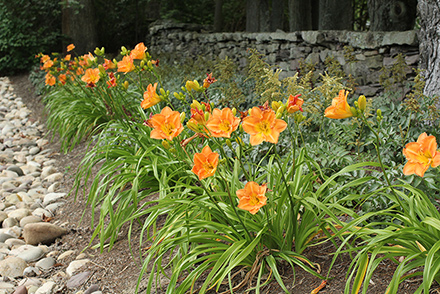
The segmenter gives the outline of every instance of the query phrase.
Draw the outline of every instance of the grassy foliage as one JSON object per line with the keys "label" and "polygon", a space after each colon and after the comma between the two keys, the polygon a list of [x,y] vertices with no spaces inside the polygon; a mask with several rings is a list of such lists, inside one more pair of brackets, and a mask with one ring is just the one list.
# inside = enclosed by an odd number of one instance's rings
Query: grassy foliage
{"label": "grassy foliage", "polygon": [[[249,73],[243,77],[228,59],[208,67],[216,69],[213,76],[196,70],[207,66],[201,61],[181,69],[165,65],[157,68],[156,63],[140,45],[131,51],[123,49],[121,62],[106,60],[102,49],[97,49],[94,56],[84,56],[71,60],[60,58],[52,66],[43,55],[47,84],[54,85],[45,96],[49,117],[49,126],[60,134],[66,150],[86,137],[92,144],[78,171],[75,185],[77,194],[81,186],[92,186],[86,200],[93,210],[99,209],[100,217],[92,220],[93,238],[99,238],[101,250],[112,247],[123,224],[143,221],[139,253],[144,260],[139,279],[147,275],[147,293],[158,287],[161,275],[168,279],[167,293],[206,292],[211,289],[235,291],[245,288],[260,293],[271,280],[276,280],[285,292],[289,292],[279,272],[280,263],[289,264],[294,272],[299,267],[321,279],[329,279],[333,272],[319,273],[319,265],[302,255],[306,248],[339,239],[342,244],[334,255],[334,261],[341,252],[353,253],[354,258],[349,272],[346,293],[367,292],[369,279],[381,260],[389,258],[399,266],[389,286],[389,293],[396,293],[398,284],[410,276],[423,274],[424,282],[419,290],[428,293],[432,281],[439,279],[437,262],[439,217],[434,199],[438,193],[437,170],[429,169],[423,177],[419,175],[403,176],[402,147],[424,132],[437,135],[437,110],[432,108],[432,99],[421,95],[422,79],[416,78],[413,92],[403,101],[377,97],[373,102],[361,97],[354,102],[346,100],[350,88],[344,78],[326,74],[317,77],[313,71],[279,80],[279,71],[271,69],[257,51],[251,51]],[[417,143],[407,145],[408,150],[416,150],[422,168],[437,167],[440,153],[432,149],[434,137],[428,137],[429,143],[422,143],[423,135]],[[233,275],[245,271],[244,278],[237,282]],[[96,174],[91,173],[95,167],[100,167]],[[424,270],[412,274],[417,267]]]}

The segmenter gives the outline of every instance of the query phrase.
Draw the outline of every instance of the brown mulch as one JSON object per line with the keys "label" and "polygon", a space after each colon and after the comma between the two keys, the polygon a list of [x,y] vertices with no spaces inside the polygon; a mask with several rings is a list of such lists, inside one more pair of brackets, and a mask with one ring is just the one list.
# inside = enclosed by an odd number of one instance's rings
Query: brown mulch
{"label": "brown mulch", "polygon": [[[87,248],[94,230],[90,227],[91,211],[87,206],[84,196],[81,192],[76,199],[71,195],[64,206],[58,211],[54,222],[66,223],[66,227],[70,229],[70,233],[62,238],[57,244],[53,245],[61,252],[68,250],[76,250],[77,254],[59,264],[62,269],[66,268],[70,261],[83,250],[92,262],[84,270],[91,271],[91,275],[87,282],[81,288],[73,289],[64,288],[63,293],[75,293],[79,290],[85,290],[92,284],[98,284],[104,293],[133,294],[137,282],[141,264],[141,260],[139,256],[139,239],[140,229],[138,224],[134,226],[131,243],[134,255],[130,253],[127,237],[127,225],[121,230],[118,241],[114,245],[111,251],[104,250],[101,254],[98,249]],[[58,191],[69,192],[73,186],[76,171],[87,149],[88,144],[84,141],[66,154],[61,153],[60,144],[56,137],[46,148],[52,149],[52,158],[57,160],[59,170],[65,172],[64,181]],[[29,109],[33,112],[31,118],[36,121],[45,122],[45,111],[40,97],[36,95],[27,75],[10,76],[16,94],[21,97]],[[295,274],[289,266],[280,266],[280,272],[290,293],[309,293],[322,283],[320,279],[300,269],[296,269]],[[347,254],[341,254],[330,272],[331,279],[319,293],[344,293],[347,271],[352,258]],[[367,293],[384,293],[396,267],[392,262],[382,262],[375,273],[370,283]],[[314,262],[319,263],[322,268],[322,274],[326,275],[332,259],[331,253],[335,251],[334,245],[329,243],[307,249],[305,255]],[[402,283],[398,294],[414,293],[421,281],[413,279]],[[276,282],[273,282],[264,288],[263,293],[284,293]],[[48,276],[55,274],[57,279],[63,282],[67,282],[68,278],[54,272],[47,273]],[[145,289],[139,293],[146,293]],[[95,220],[100,216],[95,215]],[[47,138],[51,138],[49,132]],[[245,293],[243,291],[233,293]],[[97,243],[96,239],[93,244]]]}

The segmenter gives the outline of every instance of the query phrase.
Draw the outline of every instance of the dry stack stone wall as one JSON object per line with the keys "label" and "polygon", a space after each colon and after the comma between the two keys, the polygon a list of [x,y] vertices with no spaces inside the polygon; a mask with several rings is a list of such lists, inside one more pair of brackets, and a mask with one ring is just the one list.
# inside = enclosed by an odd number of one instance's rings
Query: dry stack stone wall
{"label": "dry stack stone wall", "polygon": [[[324,62],[329,55],[335,58],[342,66],[346,74],[351,74],[356,78],[358,85],[357,92],[361,92],[368,96],[375,96],[381,89],[379,82],[380,70],[384,67],[390,67],[395,61],[397,54],[402,53],[408,66],[407,72],[410,79],[413,74],[412,69],[418,66],[419,58],[417,31],[387,32],[324,31],[304,31],[287,33],[282,31],[267,33],[226,32],[222,33],[211,33],[196,25],[169,23],[162,23],[150,27],[150,35],[149,48],[153,53],[177,59],[188,58],[193,58],[201,55],[208,58],[223,58],[227,56],[238,63],[240,67],[246,67],[248,55],[247,49],[254,48],[266,56],[267,61],[283,70],[283,77],[295,75],[301,61],[315,64],[317,70],[326,71]],[[348,61],[345,46],[352,50]]]}

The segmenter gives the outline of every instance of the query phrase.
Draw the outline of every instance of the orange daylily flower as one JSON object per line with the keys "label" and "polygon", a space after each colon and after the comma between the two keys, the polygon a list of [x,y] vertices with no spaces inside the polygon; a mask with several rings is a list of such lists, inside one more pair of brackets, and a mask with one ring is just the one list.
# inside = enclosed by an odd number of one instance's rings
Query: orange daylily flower
{"label": "orange daylily flower", "polygon": [[117,64],[118,70],[116,71],[127,73],[133,71],[135,68],[133,61],[133,60],[134,59],[129,56],[124,56],[122,60],[123,61],[118,62]]}
{"label": "orange daylily flower", "polygon": [[287,123],[280,119],[276,119],[276,114],[272,109],[268,109],[263,111],[258,107],[253,107],[251,111],[250,116],[245,117],[242,124],[243,130],[247,133],[251,135],[250,140],[251,145],[257,145],[265,141],[276,144],[278,142],[279,134],[286,129]]}
{"label": "orange daylily flower", "polygon": [[213,137],[223,137],[230,138],[232,132],[235,131],[238,127],[240,120],[238,117],[235,117],[230,108],[225,108],[221,110],[217,109],[213,110],[212,114],[208,120],[206,125],[210,132]]}
{"label": "orange daylily flower", "polygon": [[289,113],[293,113],[299,111],[303,112],[302,106],[304,102],[304,100],[300,98],[301,94],[300,94],[293,96],[294,95],[290,95],[287,103],[287,112]]}
{"label": "orange daylily flower", "polygon": [[109,80],[106,82],[108,86],[108,88],[114,87],[118,84],[116,82],[116,77],[115,77],[113,72],[109,72],[111,73],[108,73]]}
{"label": "orange daylily flower", "polygon": [[67,46],[67,52],[68,52],[72,51],[75,47],[74,44],[71,44]]}
{"label": "orange daylily flower", "polygon": [[339,93],[338,97],[333,98],[332,103],[332,105],[328,107],[325,111],[325,117],[327,117],[333,119],[341,119],[351,117],[353,116],[353,114],[348,103],[347,102],[348,91],[342,90]]}
{"label": "orange daylily flower", "polygon": [[236,190],[236,194],[239,200],[238,208],[249,211],[252,214],[256,214],[260,208],[266,205],[267,198],[265,195],[267,188],[267,184],[259,185],[255,182],[247,182],[244,189]]}
{"label": "orange daylily flower", "polygon": [[79,64],[79,65],[83,67],[87,67],[89,66],[95,61],[96,57],[95,57],[89,52],[88,54],[84,54],[84,55],[80,57]]}
{"label": "orange daylily flower", "polygon": [[139,59],[141,60],[145,58],[146,56],[145,52],[147,49],[143,42],[138,44],[137,44],[134,49],[130,52],[130,57],[133,59]]}
{"label": "orange daylily flower", "polygon": [[51,86],[55,85],[56,81],[56,78],[52,75],[49,73],[47,73],[45,77],[45,84]]}
{"label": "orange daylily flower", "polygon": [[203,83],[203,87],[207,89],[211,84],[217,81],[216,79],[212,77],[212,73],[208,74],[207,73],[207,78],[204,79]]}
{"label": "orange daylily flower", "polygon": [[53,66],[54,62],[53,61],[49,59],[49,60],[46,61],[43,65],[43,69],[48,69]]}
{"label": "orange daylily flower", "polygon": [[425,133],[423,133],[418,137],[417,142],[412,142],[407,144],[403,150],[403,154],[408,161],[405,165],[403,169],[403,174],[408,175],[415,174],[421,177],[423,177],[425,173],[430,166],[434,168],[440,165],[440,153],[437,149],[437,144],[435,136],[429,136]]}
{"label": "orange daylily flower", "polygon": [[71,54],[69,54],[65,56],[64,60],[66,61],[70,61],[71,59]]}
{"label": "orange daylily flower", "polygon": [[76,71],[76,75],[79,76],[84,74],[84,72],[83,68],[79,67]]}
{"label": "orange daylily flower", "polygon": [[214,175],[216,171],[219,160],[219,154],[211,150],[209,146],[205,146],[202,150],[202,152],[194,154],[194,159],[193,157],[194,165],[192,170],[199,178],[201,180]]}
{"label": "orange daylily flower", "polygon": [[44,64],[46,61],[50,60],[50,56],[48,55],[44,55],[40,58],[40,62]]}
{"label": "orange daylily flower", "polygon": [[112,69],[116,68],[116,64],[114,64],[111,60],[105,59],[104,58],[104,62],[103,66],[105,70]]}
{"label": "orange daylily flower", "polygon": [[58,79],[62,85],[65,85],[66,83],[67,78],[66,74],[60,74],[58,77]]}
{"label": "orange daylily flower", "polygon": [[162,100],[156,92],[156,90],[158,83],[155,83],[154,86],[151,84],[148,85],[146,90],[143,95],[144,99],[141,103],[141,107],[144,109],[146,109],[153,106],[157,104]]}
{"label": "orange daylily flower", "polygon": [[173,111],[170,107],[166,106],[168,107],[163,108],[160,114],[156,114],[151,117],[152,118],[148,120],[148,124],[155,129],[150,132],[150,137],[156,139],[166,139],[171,140],[175,137],[179,135],[183,130],[183,126],[180,120],[180,113],[177,111]]}
{"label": "orange daylily flower", "polygon": [[93,87],[98,82],[100,78],[99,74],[100,72],[98,68],[90,68],[86,70],[84,76],[80,79],[83,81],[87,83],[89,87],[90,86]]}

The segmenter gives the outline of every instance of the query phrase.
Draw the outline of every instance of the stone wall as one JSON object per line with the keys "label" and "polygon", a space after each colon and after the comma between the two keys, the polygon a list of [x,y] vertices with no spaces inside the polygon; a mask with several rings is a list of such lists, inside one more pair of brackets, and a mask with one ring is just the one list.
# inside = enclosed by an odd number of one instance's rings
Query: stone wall
{"label": "stone wall", "polygon": [[[418,66],[419,59],[417,31],[391,32],[365,32],[343,31],[305,31],[288,33],[281,31],[269,33],[247,33],[243,32],[229,33],[212,33],[204,30],[202,26],[184,24],[165,23],[150,27],[149,50],[155,55],[162,55],[177,59],[196,57],[200,55],[214,59],[218,57],[223,59],[227,56],[238,63],[242,67],[246,67],[248,55],[247,48],[254,48],[266,56],[267,61],[283,70],[282,77],[291,76],[297,72],[300,62],[314,63],[320,72],[326,71],[324,62],[329,55],[335,58],[342,66],[346,74],[351,74],[355,77],[358,84],[357,91],[363,93],[367,96],[373,96],[382,90],[379,83],[380,69],[393,65],[397,54],[402,53],[408,66],[407,71],[407,78],[411,79],[413,73],[411,69]],[[347,56],[346,46],[352,50]]]}

